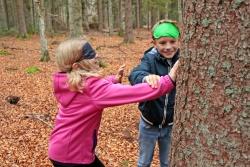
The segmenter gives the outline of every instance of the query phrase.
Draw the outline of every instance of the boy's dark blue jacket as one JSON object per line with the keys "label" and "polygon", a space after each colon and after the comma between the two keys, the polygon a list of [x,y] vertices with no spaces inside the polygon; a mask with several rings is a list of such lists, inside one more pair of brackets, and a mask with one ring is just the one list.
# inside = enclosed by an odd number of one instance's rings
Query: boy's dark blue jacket
{"label": "boy's dark blue jacket", "polygon": [[[150,74],[155,74],[161,76],[168,74],[171,68],[178,59],[179,57],[179,51],[175,54],[173,58],[170,60],[171,64],[170,65],[168,60],[162,56],[160,54],[156,49],[152,47],[145,52],[140,64],[132,70],[132,71],[129,76],[129,80],[132,85],[140,83],[142,83],[144,77]],[[173,89],[169,94],[165,96],[161,96],[160,98],[154,100],[148,101],[143,102],[139,104],[139,108],[145,121],[145,119],[150,122],[155,126],[157,126],[162,125],[163,127],[173,122],[174,109],[175,99],[176,89]],[[165,116],[164,117],[165,103],[167,103],[166,108]]]}

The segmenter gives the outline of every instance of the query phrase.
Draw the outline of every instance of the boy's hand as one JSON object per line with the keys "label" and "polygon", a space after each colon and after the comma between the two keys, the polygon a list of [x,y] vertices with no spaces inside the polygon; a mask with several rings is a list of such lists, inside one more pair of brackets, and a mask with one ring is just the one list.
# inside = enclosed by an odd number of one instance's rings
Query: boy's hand
{"label": "boy's hand", "polygon": [[144,78],[144,81],[149,84],[152,88],[157,88],[159,83],[160,77],[160,76],[152,74],[149,75]]}
{"label": "boy's hand", "polygon": [[177,61],[176,62],[172,68],[171,69],[169,73],[169,75],[174,82],[176,79],[177,72],[179,65],[179,60]]}
{"label": "boy's hand", "polygon": [[125,64],[124,64],[121,66],[120,67],[118,70],[118,71],[116,75],[116,79],[118,82],[119,83],[123,82],[122,81],[122,79],[124,74]]}

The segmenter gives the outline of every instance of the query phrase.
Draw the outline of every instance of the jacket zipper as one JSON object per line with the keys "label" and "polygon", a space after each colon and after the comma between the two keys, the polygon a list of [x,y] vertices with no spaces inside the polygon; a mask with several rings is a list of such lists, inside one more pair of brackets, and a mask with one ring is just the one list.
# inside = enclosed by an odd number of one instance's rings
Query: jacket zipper
{"label": "jacket zipper", "polygon": [[[168,99],[168,95],[167,93],[165,99],[164,112],[163,119],[161,125],[162,127],[165,123],[166,121],[167,109]],[[170,69],[171,65],[171,63],[168,67],[168,72],[169,74],[171,67]]]}

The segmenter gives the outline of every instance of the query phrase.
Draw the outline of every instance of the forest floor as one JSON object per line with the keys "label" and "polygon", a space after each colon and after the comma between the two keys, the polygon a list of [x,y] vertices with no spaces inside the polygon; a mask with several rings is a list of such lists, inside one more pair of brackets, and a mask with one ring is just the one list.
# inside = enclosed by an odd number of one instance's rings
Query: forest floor
{"label": "forest floor", "polygon": [[[49,52],[51,60],[48,62],[40,62],[40,49],[39,36],[35,35],[26,40],[18,39],[14,37],[1,37],[0,42],[0,80],[0,158],[0,166],[9,167],[50,167],[51,165],[47,155],[48,144],[48,140],[57,111],[57,105],[53,96],[52,91],[51,74],[57,70],[55,62],[55,49],[61,41],[66,39],[66,35],[59,35],[48,38]],[[105,109],[104,111],[98,138],[97,154],[107,167],[135,167],[137,162],[138,154],[138,132],[139,112],[137,108],[137,104],[131,104]],[[118,36],[110,36],[96,32],[90,32],[86,34],[89,40],[105,63],[104,74],[115,74],[120,65],[126,64],[125,77],[124,75],[123,83],[128,84],[127,76],[132,68],[138,64],[143,53],[147,48],[151,46],[151,39],[150,32],[145,30],[139,30],[135,32],[135,43],[129,44],[123,44],[123,38]],[[20,97],[20,101],[15,105],[8,103],[6,98],[11,95]],[[41,70],[37,73],[29,74],[26,69],[34,65]],[[158,158],[158,149],[156,149],[153,162],[153,167],[159,166]]]}

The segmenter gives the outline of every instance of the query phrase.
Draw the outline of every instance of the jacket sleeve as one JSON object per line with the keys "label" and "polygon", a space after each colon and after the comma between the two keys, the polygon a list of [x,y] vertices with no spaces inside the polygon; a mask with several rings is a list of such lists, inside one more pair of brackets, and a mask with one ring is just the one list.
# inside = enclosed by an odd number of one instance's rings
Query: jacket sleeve
{"label": "jacket sleeve", "polygon": [[140,64],[136,67],[133,69],[128,78],[131,85],[135,85],[136,84],[141,83],[143,82],[143,78],[148,75],[150,74],[151,69],[150,64],[150,60],[148,56],[152,56],[154,55],[149,55],[145,54],[141,60]]}
{"label": "jacket sleeve", "polygon": [[92,101],[98,108],[102,109],[108,107],[138,102],[155,99],[171,91],[174,87],[174,85],[169,76],[168,77],[167,75],[160,78],[160,83],[158,88],[151,88],[147,83],[143,83],[132,86],[130,85],[114,84],[111,82],[107,80],[103,79],[94,79],[92,78],[87,80],[86,85],[87,91],[92,100]]}

